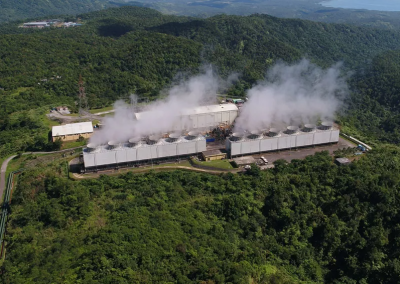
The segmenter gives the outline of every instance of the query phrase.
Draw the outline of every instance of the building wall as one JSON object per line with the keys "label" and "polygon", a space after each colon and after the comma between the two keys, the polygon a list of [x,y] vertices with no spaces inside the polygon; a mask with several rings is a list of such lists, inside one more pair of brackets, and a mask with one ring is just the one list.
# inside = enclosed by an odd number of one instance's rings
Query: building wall
{"label": "building wall", "polygon": [[99,166],[113,165],[115,164],[137,162],[182,156],[194,154],[201,152],[206,151],[206,140],[202,138],[200,139],[188,140],[182,139],[182,142],[169,143],[162,139],[159,143],[153,145],[143,144],[133,147],[122,146],[122,147],[110,150],[104,145],[94,152],[89,152],[84,148],[83,156],[85,167],[88,168]]}
{"label": "building wall", "polygon": [[203,156],[204,160],[207,161],[221,160],[225,158],[226,156],[226,154],[222,153],[222,154],[210,156]]}
{"label": "building wall", "polygon": [[325,144],[330,143],[334,143],[339,141],[339,130],[335,129],[331,130],[310,132],[300,132],[296,134],[292,135],[288,135],[282,134],[281,136],[273,137],[264,137],[263,139],[249,140],[245,140],[233,142],[227,139],[226,144],[226,148],[230,153],[231,157],[234,156],[255,153],[261,152],[265,152],[277,150],[303,147],[307,146]]}
{"label": "building wall", "polygon": [[81,134],[66,135],[62,136],[53,136],[52,139],[54,143],[59,137],[61,140],[62,141],[74,141],[78,140],[80,136],[84,137],[85,139],[90,138],[93,133],[85,133]]}

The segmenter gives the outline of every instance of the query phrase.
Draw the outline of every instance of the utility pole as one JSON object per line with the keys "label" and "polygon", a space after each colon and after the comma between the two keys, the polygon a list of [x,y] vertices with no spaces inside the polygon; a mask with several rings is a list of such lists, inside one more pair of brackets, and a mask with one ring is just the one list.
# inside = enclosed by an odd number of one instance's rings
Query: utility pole
{"label": "utility pole", "polygon": [[82,110],[87,111],[88,107],[87,97],[86,96],[84,84],[83,80],[81,75],[79,75],[79,79],[78,83],[79,91],[78,95],[79,97],[79,114],[82,114]]}

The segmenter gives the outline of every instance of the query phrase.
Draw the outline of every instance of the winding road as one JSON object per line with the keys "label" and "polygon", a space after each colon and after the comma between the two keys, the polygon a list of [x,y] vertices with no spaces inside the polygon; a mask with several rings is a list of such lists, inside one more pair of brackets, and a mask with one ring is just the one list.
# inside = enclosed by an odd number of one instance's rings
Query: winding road
{"label": "winding road", "polygon": [[[18,155],[14,155],[9,157],[2,163],[1,167],[0,180],[0,197],[2,197],[6,186],[6,173],[9,162],[17,156]],[[85,146],[80,146],[78,147],[68,149],[50,152],[28,152],[22,153],[22,155],[39,154],[53,154],[66,152],[82,148]]]}

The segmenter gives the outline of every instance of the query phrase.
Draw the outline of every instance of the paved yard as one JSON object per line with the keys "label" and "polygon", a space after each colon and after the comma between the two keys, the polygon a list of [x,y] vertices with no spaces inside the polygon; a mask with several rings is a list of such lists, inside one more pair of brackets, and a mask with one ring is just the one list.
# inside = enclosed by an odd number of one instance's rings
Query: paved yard
{"label": "paved yard", "polygon": [[350,147],[354,147],[358,145],[356,145],[344,139],[340,138],[338,143],[333,145],[320,146],[316,146],[313,148],[303,148],[296,150],[285,150],[277,152],[257,154],[252,157],[259,158],[260,156],[264,156],[267,159],[269,163],[273,163],[275,161],[279,159],[284,159],[289,162],[294,159],[304,159],[306,156],[313,155],[317,152],[328,150],[331,154],[336,150]]}

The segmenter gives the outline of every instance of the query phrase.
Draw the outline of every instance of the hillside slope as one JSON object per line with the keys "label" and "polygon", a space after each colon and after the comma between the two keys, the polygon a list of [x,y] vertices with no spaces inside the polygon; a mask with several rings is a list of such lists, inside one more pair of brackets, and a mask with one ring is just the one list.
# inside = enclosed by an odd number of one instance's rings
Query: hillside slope
{"label": "hillside slope", "polygon": [[[373,58],[400,47],[400,31],[387,31],[345,25],[318,23],[308,21],[283,19],[262,15],[255,15],[246,17],[221,15],[207,19],[201,19],[164,15],[154,10],[136,7],[124,7],[98,11],[79,15],[85,25],[74,29],[52,29],[35,30],[19,29],[11,25],[0,26],[0,110],[0,156],[31,147],[38,138],[31,132],[27,139],[18,141],[24,127],[32,131],[39,122],[27,122],[33,115],[22,115],[24,123],[19,122],[14,113],[26,111],[58,102],[74,106],[78,89],[77,84],[79,76],[83,76],[90,108],[98,108],[110,105],[117,99],[127,97],[129,93],[135,93],[141,97],[156,98],[160,91],[171,84],[177,74],[192,74],[197,72],[202,64],[212,64],[222,77],[234,73],[240,73],[240,80],[228,90],[230,95],[242,96],[254,83],[263,78],[269,67],[278,61],[295,62],[305,56],[325,68],[341,60],[346,69],[354,72],[363,80],[365,73],[359,71],[369,69]],[[353,91],[360,94],[362,103],[369,100],[380,105],[386,100],[380,98],[378,102],[374,93],[366,97],[366,93],[358,90],[362,86],[354,81]],[[360,114],[365,112],[366,105],[353,103]],[[387,88],[379,97],[386,97]],[[384,139],[377,133],[376,139]],[[389,81],[397,77],[390,76]],[[371,115],[379,115],[373,111]]]}
{"label": "hillside slope", "polygon": [[33,1],[29,0],[0,0],[0,22],[6,22],[29,18],[41,17],[50,15],[65,14],[75,14],[102,9],[108,6],[108,1],[104,0],[37,0]]}

